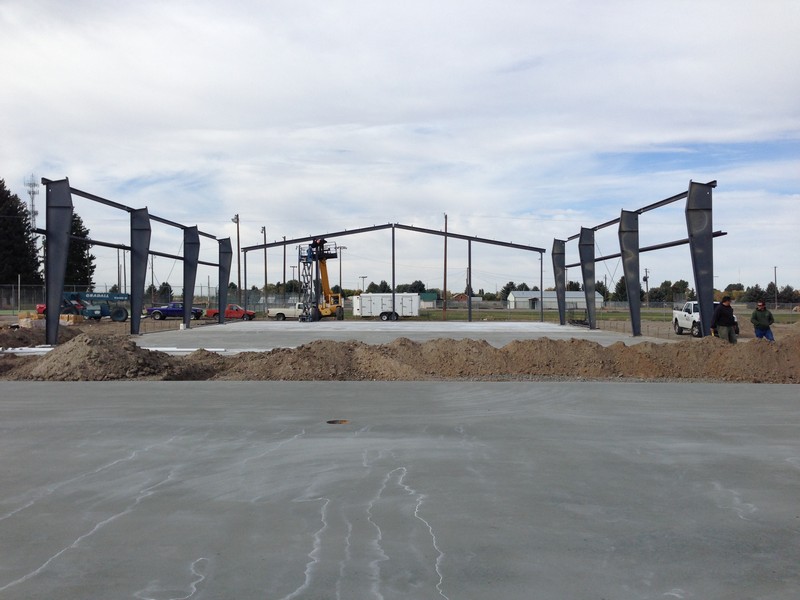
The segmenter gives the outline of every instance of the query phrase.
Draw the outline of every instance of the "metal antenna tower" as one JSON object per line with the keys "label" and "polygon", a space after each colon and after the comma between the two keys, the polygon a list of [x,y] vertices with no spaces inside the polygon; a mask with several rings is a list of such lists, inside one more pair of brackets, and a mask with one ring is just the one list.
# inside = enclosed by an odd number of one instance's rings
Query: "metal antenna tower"
{"label": "metal antenna tower", "polygon": [[35,208],[35,198],[39,193],[39,184],[36,180],[35,175],[31,174],[30,178],[25,180],[25,185],[28,190],[28,194],[30,198],[30,205],[29,212],[32,229],[36,230],[36,217],[38,213]]}

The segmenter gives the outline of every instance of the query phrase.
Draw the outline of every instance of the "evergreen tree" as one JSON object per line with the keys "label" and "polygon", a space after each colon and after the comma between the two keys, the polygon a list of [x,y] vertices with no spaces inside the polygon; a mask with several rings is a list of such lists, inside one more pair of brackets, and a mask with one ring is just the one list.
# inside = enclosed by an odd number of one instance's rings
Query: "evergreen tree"
{"label": "evergreen tree", "polygon": [[595,284],[596,292],[600,293],[603,298],[603,301],[608,301],[610,296],[609,290],[604,282],[598,281]]}
{"label": "evergreen tree", "polygon": [[611,301],[626,301],[628,300],[626,283],[624,275],[618,281],[615,287],[615,291],[611,296]]}
{"label": "evergreen tree", "polygon": [[502,287],[500,291],[500,298],[503,302],[507,300],[510,293],[511,292],[516,290],[516,284],[512,281],[510,281]]}
{"label": "evergreen tree", "polygon": [[95,256],[91,254],[91,244],[76,238],[88,239],[90,232],[84,225],[80,216],[73,212],[71,224],[71,233],[72,239],[70,240],[65,277],[65,287],[81,287],[88,290],[93,288],[94,284],[93,277],[95,270]]}
{"label": "evergreen tree", "polygon": [[25,204],[16,194],[11,194],[5,185],[5,181],[0,178],[0,284],[16,284],[19,280],[23,284],[29,285],[42,284],[43,278],[40,269],[40,263],[36,250],[35,240],[32,230],[29,213]]}
{"label": "evergreen tree", "polygon": [[740,301],[748,303],[755,302],[759,300],[765,300],[765,293],[758,283],[753,286],[747,287],[744,293],[740,298]]}
{"label": "evergreen tree", "polygon": [[424,283],[420,280],[414,280],[410,285],[408,291],[412,293],[422,293],[426,291],[426,287]]}
{"label": "evergreen tree", "polygon": [[790,285],[786,285],[780,290],[778,294],[778,298],[779,302],[784,303],[796,303],[800,302],[800,293],[796,290]]}
{"label": "evergreen tree", "polygon": [[173,300],[173,290],[171,286],[168,282],[163,282],[160,286],[157,292],[157,296],[159,301],[163,303],[167,303]]}

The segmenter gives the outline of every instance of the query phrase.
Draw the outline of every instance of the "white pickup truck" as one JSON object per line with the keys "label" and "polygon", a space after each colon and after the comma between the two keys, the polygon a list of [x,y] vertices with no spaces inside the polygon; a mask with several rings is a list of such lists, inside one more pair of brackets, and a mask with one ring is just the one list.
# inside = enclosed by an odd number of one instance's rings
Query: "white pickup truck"
{"label": "white pickup truck", "polygon": [[282,321],[288,318],[297,319],[302,314],[304,305],[301,303],[295,303],[294,305],[283,307],[270,307],[266,315],[270,318],[274,318],[275,320]]}
{"label": "white pickup truck", "polygon": [[[683,305],[682,309],[674,309],[672,318],[674,331],[677,335],[681,335],[688,329],[694,337],[701,337],[700,310],[699,301],[688,301]],[[735,328],[737,335],[739,334],[738,320],[734,314],[734,317],[737,321]],[[720,303],[714,302],[714,308]]]}

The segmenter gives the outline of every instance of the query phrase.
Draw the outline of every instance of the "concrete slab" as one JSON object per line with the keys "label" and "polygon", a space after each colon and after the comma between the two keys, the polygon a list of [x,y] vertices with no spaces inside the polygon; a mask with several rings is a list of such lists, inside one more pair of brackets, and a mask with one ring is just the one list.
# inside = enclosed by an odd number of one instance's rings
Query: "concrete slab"
{"label": "concrete slab", "polygon": [[192,382],[34,383],[0,382],[0,599],[312,599],[531,599],[755,598],[795,600],[800,589],[800,386],[612,383]]}
{"label": "concrete slab", "polygon": [[219,325],[206,325],[183,330],[175,330],[150,333],[136,338],[137,344],[145,348],[166,351],[176,354],[186,353],[202,348],[225,354],[256,350],[269,350],[280,347],[294,347],[317,340],[347,341],[358,340],[368,344],[388,343],[400,337],[422,342],[438,338],[461,339],[482,339],[497,347],[502,347],[515,340],[534,339],[544,337],[552,339],[588,339],[607,346],[621,340],[628,344],[650,341],[656,343],[669,343],[664,339],[630,335],[569,325],[562,326],[552,323],[528,322],[466,322],[410,321],[385,322],[377,321],[323,321],[311,323],[292,321],[236,321]]}

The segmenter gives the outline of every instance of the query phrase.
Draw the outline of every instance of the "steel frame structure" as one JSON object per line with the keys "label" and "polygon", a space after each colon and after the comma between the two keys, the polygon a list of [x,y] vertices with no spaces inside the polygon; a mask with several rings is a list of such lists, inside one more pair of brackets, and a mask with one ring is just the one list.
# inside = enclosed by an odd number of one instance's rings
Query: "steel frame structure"
{"label": "steel frame structure", "polygon": [[[543,266],[542,256],[546,251],[545,249],[527,245],[490,239],[444,231],[440,231],[396,223],[386,224],[314,235],[284,240],[244,247],[241,251],[245,254],[244,267],[244,287],[247,288],[247,252],[279,247],[284,247],[284,252],[287,245],[301,244],[315,239],[322,238],[329,240],[334,238],[373,232],[382,230],[391,229],[392,275],[392,300],[394,305],[394,297],[396,285],[396,230],[402,230],[462,240],[467,241],[468,275],[467,287],[472,290],[471,276],[472,272],[472,242],[540,253],[540,319],[544,320],[542,300]],[[468,320],[472,322],[472,294],[468,298]]]}
{"label": "steel frame structure", "polygon": [[[591,329],[597,328],[594,302],[595,290],[595,262],[622,257],[623,268],[633,335],[641,336],[641,287],[639,275],[639,257],[641,253],[689,244],[695,285],[699,302],[703,336],[709,335],[713,306],[713,238],[726,235],[728,233],[712,230],[712,191],[717,185],[716,180],[704,184],[690,181],[688,190],[676,195],[633,211],[622,210],[620,217],[591,228],[581,228],[581,232],[564,240],[554,239],[552,256],[560,323],[566,324],[565,278],[567,268],[580,266],[587,305],[588,322]],[[638,218],[641,214],[686,198],[685,214],[688,238],[640,248]],[[595,258],[594,232],[598,230],[618,223],[619,253]],[[565,265],[565,242],[579,239],[579,262]]]}
{"label": "steel frame structure", "polygon": [[[198,230],[197,226],[187,226],[150,214],[147,208],[136,209],[71,187],[68,179],[53,181],[43,178],[41,183],[46,186],[46,229],[35,231],[46,236],[47,250],[45,262],[46,303],[46,342],[50,345],[57,345],[61,300],[65,277],[69,246],[72,239],[79,239],[89,244],[130,251],[131,293],[131,334],[138,335],[143,311],[147,264],[150,255],[170,258],[183,261],[183,278],[184,302],[183,323],[186,328],[191,327],[191,315],[192,301],[186,299],[186,290],[194,290],[198,264],[218,267],[219,281],[219,323],[224,322],[224,308],[227,304],[227,292],[232,254],[230,238],[218,239],[212,235]],[[119,244],[88,238],[80,238],[70,235],[73,211],[72,194],[129,213],[130,217],[130,245]],[[183,230],[184,256],[165,254],[150,249],[151,220]],[[200,235],[218,241],[219,263],[211,263],[199,260]]]}

